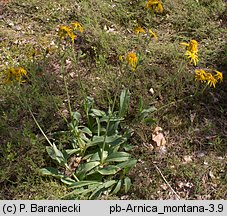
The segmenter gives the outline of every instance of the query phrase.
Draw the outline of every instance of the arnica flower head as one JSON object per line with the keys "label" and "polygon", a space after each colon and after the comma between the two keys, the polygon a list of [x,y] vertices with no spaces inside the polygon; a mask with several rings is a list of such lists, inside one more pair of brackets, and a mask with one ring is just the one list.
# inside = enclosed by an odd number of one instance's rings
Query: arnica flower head
{"label": "arnica flower head", "polygon": [[23,79],[26,75],[27,77],[27,71],[23,68],[21,67],[17,67],[19,68],[11,68],[7,70],[6,69],[5,75],[6,73],[6,78],[5,83],[13,82],[14,81],[18,81],[20,83],[26,82],[27,81]]}
{"label": "arnica flower head", "polygon": [[190,60],[190,64],[191,63],[195,64],[193,65],[196,66],[199,60],[198,61],[198,57],[197,53],[191,52],[187,50],[185,54]]}
{"label": "arnica flower head", "polygon": [[63,38],[67,38],[67,37],[71,38],[73,44],[76,37],[76,35],[75,35],[70,27],[63,25],[61,27],[60,25],[59,31],[59,35],[61,39]]}
{"label": "arnica flower head", "polygon": [[137,55],[133,52],[129,52],[127,55],[127,58],[126,59],[128,63],[132,68],[133,72],[136,68],[138,63],[138,59]]}
{"label": "arnica flower head", "polygon": [[145,34],[147,32],[140,26],[138,26],[138,27],[134,29],[134,32],[138,35],[141,33]]}
{"label": "arnica flower head", "polygon": [[216,74],[213,76],[217,79],[215,80],[222,82],[223,80],[223,74],[220,72],[216,70],[215,71]]}
{"label": "arnica flower head", "polygon": [[217,86],[215,86],[217,82],[216,78],[210,73],[207,73],[206,76],[206,80],[208,85],[211,87],[213,86],[214,88]]}
{"label": "arnica flower head", "polygon": [[179,44],[182,44],[180,45],[186,46],[187,51],[194,53],[197,53],[198,51],[198,42],[196,40],[192,40],[188,43],[184,43],[184,42]]}
{"label": "arnica flower head", "polygon": [[145,7],[148,9],[151,9],[149,10],[154,11],[158,13],[163,13],[163,6],[160,0],[148,0]]}
{"label": "arnica flower head", "polygon": [[206,72],[202,69],[199,69],[195,70],[195,80],[201,81],[202,82],[206,82]]}
{"label": "arnica flower head", "polygon": [[74,31],[77,30],[81,33],[85,32],[84,31],[84,28],[83,27],[80,23],[76,21],[76,22],[71,23],[72,27]]}
{"label": "arnica flower head", "polygon": [[186,46],[186,51],[185,55],[190,59],[190,63],[191,63],[195,64],[193,65],[196,66],[199,60],[198,59],[198,42],[196,40],[192,40],[188,43],[180,43],[181,45]]}
{"label": "arnica flower head", "polygon": [[157,41],[158,39],[158,37],[156,33],[154,33],[150,28],[149,31],[148,31],[150,35],[151,39],[152,38],[154,37]]}

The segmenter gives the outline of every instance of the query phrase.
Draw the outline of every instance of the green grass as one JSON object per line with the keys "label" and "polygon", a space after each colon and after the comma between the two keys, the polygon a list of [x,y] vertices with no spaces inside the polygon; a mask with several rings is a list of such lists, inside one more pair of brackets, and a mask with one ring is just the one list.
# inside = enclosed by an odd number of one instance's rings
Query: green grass
{"label": "green grass", "polygon": [[[19,98],[25,98],[40,125],[51,140],[54,141],[53,133],[63,130],[67,127],[61,114],[68,111],[67,97],[61,71],[61,60],[57,46],[58,35],[57,30],[60,25],[66,25],[78,20],[84,27],[85,33],[75,43],[75,53],[81,52],[81,57],[75,66],[72,61],[73,55],[65,45],[65,57],[68,61],[64,72],[68,85],[72,110],[80,109],[84,98],[79,81],[80,76],[86,95],[94,97],[97,108],[107,109],[113,98],[118,83],[127,87],[130,74],[125,66],[120,66],[118,56],[123,55],[139,47],[143,61],[136,71],[131,87],[131,105],[125,123],[135,130],[131,142],[134,147],[131,153],[138,159],[138,163],[130,173],[133,185],[125,198],[130,199],[165,199],[176,198],[154,165],[158,166],[167,181],[182,199],[226,199],[227,105],[227,70],[226,59],[227,51],[225,39],[227,35],[226,24],[226,2],[219,0],[184,0],[163,0],[164,13],[151,16],[144,9],[144,1],[140,0],[131,2],[126,0],[116,2],[100,0],[92,1],[57,0],[53,1],[28,0],[12,1],[5,5],[0,20],[0,74],[8,66],[22,66],[29,71],[29,82],[23,84],[19,90],[16,86],[0,85],[0,199],[59,199],[69,192],[66,186],[56,179],[42,176],[38,169],[48,166],[56,166],[47,155],[45,148],[48,144],[36,126],[25,104],[21,104]],[[202,94],[203,85],[194,81],[194,67],[184,60],[184,50],[179,42],[186,42],[195,38],[199,43],[199,68],[217,69],[223,72],[224,80],[214,89],[208,87]],[[144,146],[152,142],[152,131],[157,126],[162,127],[167,141],[167,153],[163,155]],[[134,120],[138,109],[138,102],[141,97],[146,107],[153,105],[158,109],[151,116],[156,122],[150,125]],[[133,30],[138,24],[157,33],[159,40],[151,39],[147,44],[143,38],[138,39]],[[118,196],[102,197],[102,199],[119,199],[126,194],[122,191]],[[191,156],[192,161],[184,164],[184,156]],[[62,137],[60,142],[63,148],[67,141]],[[153,96],[148,92],[151,87],[155,90]],[[49,54],[45,54],[47,48],[54,48]],[[187,97],[196,93],[197,89],[200,94],[193,97]],[[35,50],[35,57],[31,56]]]}

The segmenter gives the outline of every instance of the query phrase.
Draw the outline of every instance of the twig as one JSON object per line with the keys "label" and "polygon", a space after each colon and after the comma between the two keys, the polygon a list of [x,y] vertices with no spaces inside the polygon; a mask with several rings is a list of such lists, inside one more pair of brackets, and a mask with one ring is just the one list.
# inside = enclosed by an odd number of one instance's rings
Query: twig
{"label": "twig", "polygon": [[156,164],[153,164],[160,174],[165,182],[176,196],[179,201],[181,199],[179,195],[177,194],[168,182],[164,176],[161,171]]}

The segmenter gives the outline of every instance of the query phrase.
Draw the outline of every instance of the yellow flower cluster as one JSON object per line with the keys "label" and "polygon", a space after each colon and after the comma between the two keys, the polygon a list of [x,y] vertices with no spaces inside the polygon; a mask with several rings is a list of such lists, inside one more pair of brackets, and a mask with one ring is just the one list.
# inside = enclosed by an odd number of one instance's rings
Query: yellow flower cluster
{"label": "yellow flower cluster", "polygon": [[134,72],[138,64],[138,59],[137,55],[133,52],[129,52],[127,55],[126,59],[128,63],[132,68],[132,69]]}
{"label": "yellow flower cluster", "polygon": [[222,82],[223,80],[223,74],[220,72],[216,70],[214,70],[215,74],[213,75],[212,73],[204,71],[203,69],[198,69],[200,70],[195,70],[195,80],[202,81],[200,82],[206,83],[211,87],[216,87],[216,83],[218,82]]}
{"label": "yellow flower cluster", "polygon": [[[138,36],[140,33],[146,34],[145,28],[144,30],[141,26],[139,26],[135,28],[134,31]],[[154,39],[158,40],[158,37],[156,33],[155,33],[150,29],[149,28],[148,32],[151,38],[156,38]]]}
{"label": "yellow flower cluster", "polygon": [[64,26],[60,26],[59,29],[59,35],[61,39],[63,39],[67,37],[71,38],[73,44],[76,37],[76,35],[75,35],[70,27],[63,25]]}
{"label": "yellow flower cluster", "polygon": [[148,9],[152,10],[150,11],[155,11],[157,13],[163,13],[163,6],[161,1],[159,0],[148,0],[145,7]]}
{"label": "yellow flower cluster", "polygon": [[199,60],[198,59],[198,42],[196,40],[192,40],[188,43],[181,43],[181,45],[186,46],[186,51],[185,55],[190,59],[190,63],[192,63],[196,66]]}
{"label": "yellow flower cluster", "polygon": [[63,39],[69,37],[72,41],[73,44],[76,38],[77,37],[74,32],[76,31],[80,31],[78,32],[83,33],[84,30],[82,26],[79,22],[75,22],[71,23],[71,26],[67,26],[63,25],[59,27],[59,35],[61,39]]}
{"label": "yellow flower cluster", "polygon": [[6,78],[5,83],[7,83],[15,81],[15,80],[19,82],[20,83],[26,82],[26,80],[24,80],[24,77],[27,76],[27,72],[24,68],[20,67],[16,68],[11,68],[5,71]]}

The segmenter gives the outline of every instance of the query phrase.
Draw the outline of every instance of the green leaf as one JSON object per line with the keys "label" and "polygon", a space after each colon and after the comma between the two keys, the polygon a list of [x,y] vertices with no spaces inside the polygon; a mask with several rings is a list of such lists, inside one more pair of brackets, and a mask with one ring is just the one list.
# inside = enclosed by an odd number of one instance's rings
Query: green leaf
{"label": "green leaf", "polygon": [[81,114],[78,112],[72,112],[72,117],[74,121],[75,119],[78,124],[81,118]]}
{"label": "green leaf", "polygon": [[76,148],[78,149],[69,149],[65,150],[68,155],[77,154],[81,152],[80,148]]}
{"label": "green leaf", "polygon": [[102,117],[106,115],[107,114],[103,111],[96,109],[91,109],[91,113],[88,114],[91,115],[93,117]]}
{"label": "green leaf", "polygon": [[101,127],[100,120],[97,116],[96,118],[97,128],[97,135],[100,136],[101,131]]}
{"label": "green leaf", "polygon": [[143,109],[141,113],[141,115],[148,114],[157,110],[158,109],[153,106],[152,106],[147,109]]}
{"label": "green leaf", "polygon": [[94,99],[88,96],[89,97],[86,97],[84,104],[84,111],[87,113],[89,113],[91,108],[92,108],[94,103]]}
{"label": "green leaf", "polygon": [[106,143],[112,145],[118,145],[123,144],[126,140],[127,142],[127,138],[117,135],[113,135],[115,136],[110,136],[106,138]]}
{"label": "green leaf", "polygon": [[87,196],[85,195],[87,194],[94,191],[96,188],[97,190],[97,184],[92,184],[86,189],[80,188],[71,192],[64,197],[66,197],[72,195],[78,195],[82,194],[83,196]]}
{"label": "green leaf", "polygon": [[82,132],[88,134],[90,136],[92,136],[92,133],[90,129],[86,127],[83,127],[81,130]]}
{"label": "green leaf", "polygon": [[119,122],[124,120],[124,118],[122,117],[118,117],[114,116],[110,118],[110,119],[109,121],[109,116],[105,116],[101,118],[100,117],[100,122],[109,122],[107,121],[114,122]]}
{"label": "green leaf", "polygon": [[122,180],[120,180],[118,181],[116,186],[112,192],[112,194],[117,194],[118,193],[120,189],[122,184]]}
{"label": "green leaf", "polygon": [[111,180],[107,182],[106,182],[99,186],[98,187],[90,196],[89,199],[94,199],[98,197],[102,194],[102,192],[106,190],[114,184],[117,182],[115,180]]}
{"label": "green leaf", "polygon": [[129,160],[116,165],[117,166],[121,169],[124,169],[124,174],[127,174],[132,167],[135,166],[136,162],[137,164],[137,160],[135,159],[131,159]]}
{"label": "green leaf", "polygon": [[117,173],[119,170],[120,172],[120,168],[117,166],[112,165],[109,165],[105,166],[105,167],[98,170],[97,170],[100,174],[105,175],[113,175]]}
{"label": "green leaf", "polygon": [[94,190],[92,194],[89,196],[89,200],[93,200],[97,198],[101,195],[104,190],[105,192],[105,188],[104,185],[101,185],[97,187],[96,190]]}
{"label": "green leaf", "polygon": [[46,167],[48,168],[44,168],[40,169],[41,173],[44,175],[48,175],[60,178],[62,178],[65,176],[59,172],[58,169],[50,167]]}
{"label": "green leaf", "polygon": [[[97,152],[95,153],[91,156],[90,162],[91,161],[100,161],[100,154],[101,153]],[[105,160],[107,158],[108,154],[107,150],[106,152],[105,150],[103,153],[103,159]]]}
{"label": "green leaf", "polygon": [[[106,139],[106,144],[115,145],[119,145],[125,142],[128,139],[125,137],[120,136],[122,135],[114,135],[112,136],[107,136]],[[92,141],[90,141],[92,142],[87,145],[89,146],[93,146],[101,144],[104,142],[104,136],[94,136]]]}
{"label": "green leaf", "polygon": [[88,143],[90,142],[90,139],[88,138],[87,137],[81,130],[80,132],[80,137],[79,135],[78,139],[82,139],[84,141]]}
{"label": "green leaf", "polygon": [[66,184],[69,185],[71,185],[75,183],[75,180],[72,179],[68,177],[63,177],[65,178],[61,178],[61,181]]}
{"label": "green leaf", "polygon": [[128,143],[124,143],[123,146],[122,146],[125,151],[129,151],[133,149],[134,146]]}
{"label": "green leaf", "polygon": [[85,178],[87,172],[98,166],[100,163],[101,162],[95,161],[91,161],[93,162],[89,162],[79,165],[79,167],[77,169],[76,173],[79,179],[84,179],[84,176]]}
{"label": "green leaf", "polygon": [[104,142],[104,136],[93,136],[93,141],[92,139],[91,143],[88,144],[88,146],[93,146],[101,144]]}
{"label": "green leaf", "polygon": [[118,122],[110,122],[109,127],[107,133],[108,137],[109,136],[116,134],[119,126],[120,125],[120,121],[116,121]]}
{"label": "green leaf", "polygon": [[144,105],[144,102],[142,97],[140,97],[139,101],[138,110],[139,108],[139,113],[141,113],[143,109]]}
{"label": "green leaf", "polygon": [[[153,123],[154,122],[152,118],[149,118],[149,114],[157,110],[153,105],[152,107],[150,107],[147,109],[143,109],[140,114],[139,117],[140,121],[142,121],[146,123]],[[150,122],[151,119],[153,122]]]}
{"label": "green leaf", "polygon": [[115,181],[117,180],[111,180],[109,181],[108,181],[103,184],[105,188],[109,188],[110,187],[117,182]]}
{"label": "green leaf", "polygon": [[131,186],[131,179],[129,177],[125,177],[124,180],[125,192],[126,194],[129,190]]}
{"label": "green leaf", "polygon": [[119,117],[124,117],[127,112],[130,100],[130,93],[128,89],[124,89],[121,93],[120,98],[120,104],[119,113]]}
{"label": "green leaf", "polygon": [[76,180],[71,179],[71,178],[66,176],[59,172],[56,168],[48,167],[46,168],[44,168],[40,169],[41,173],[44,175],[48,175],[61,179],[62,182],[66,184],[70,185],[76,182],[74,181]]}
{"label": "green leaf", "polygon": [[70,188],[74,189],[79,188],[90,185],[98,185],[102,184],[102,182],[92,181],[79,181],[81,182],[77,182],[75,183],[74,181],[74,183],[70,185]]}
{"label": "green leaf", "polygon": [[47,152],[51,158],[55,160],[61,165],[65,164],[67,161],[67,160],[63,154],[60,150],[59,151],[57,147],[54,143],[53,145],[49,147],[48,145],[46,148]]}
{"label": "green leaf", "polygon": [[115,152],[111,154],[110,154],[105,161],[108,162],[122,162],[128,160],[130,158],[130,154],[129,154],[125,152]]}

